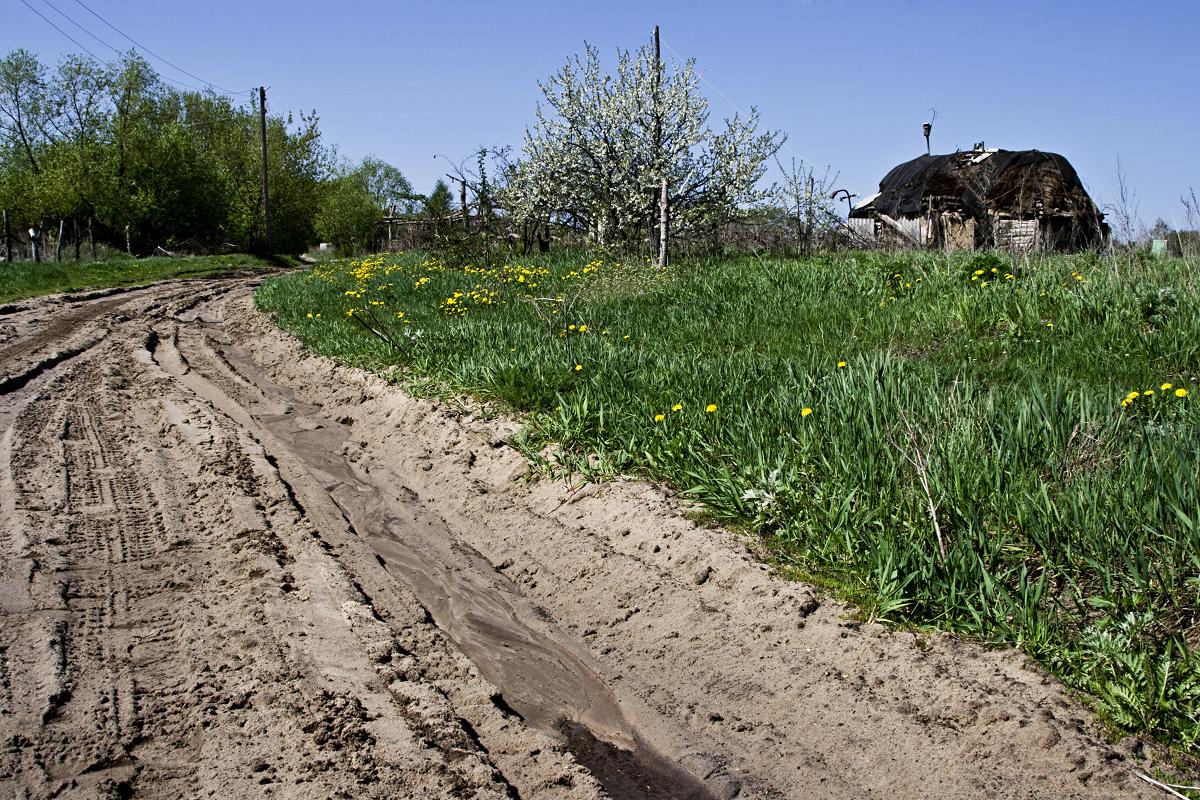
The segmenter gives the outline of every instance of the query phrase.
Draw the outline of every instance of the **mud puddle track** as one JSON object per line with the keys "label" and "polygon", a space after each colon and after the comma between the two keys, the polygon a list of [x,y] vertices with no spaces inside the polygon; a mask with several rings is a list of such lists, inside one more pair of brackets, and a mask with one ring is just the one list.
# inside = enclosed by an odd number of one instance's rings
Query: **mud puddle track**
{"label": "mud puddle track", "polygon": [[910,797],[1097,798],[1151,796],[1129,771],[1136,743],[1107,747],[1079,703],[1017,653],[986,651],[947,637],[894,633],[854,620],[849,610],[771,575],[733,536],[689,521],[661,490],[628,480],[599,486],[530,480],[525,459],[507,444],[515,425],[409,396],[368,375],[312,357],[252,308],[248,280],[158,287],[132,297],[38,302],[0,319],[1,371],[17,376],[0,398],[0,791],[31,797],[457,797],[589,800],[601,798],[883,798]]}

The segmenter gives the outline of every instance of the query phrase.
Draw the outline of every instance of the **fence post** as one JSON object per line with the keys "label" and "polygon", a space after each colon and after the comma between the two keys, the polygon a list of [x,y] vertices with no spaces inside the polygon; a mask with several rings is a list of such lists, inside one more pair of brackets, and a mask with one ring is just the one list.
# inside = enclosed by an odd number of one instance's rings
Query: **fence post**
{"label": "fence post", "polygon": [[73,218],[73,233],[74,255],[75,262],[80,262],[80,255],[81,245],[79,233],[79,227],[77,218]]}
{"label": "fence post", "polygon": [[41,232],[37,227],[29,229],[29,233],[31,242],[31,246],[34,262],[39,264],[41,260],[41,251],[40,246]]}
{"label": "fence post", "polygon": [[2,211],[3,221],[3,232],[5,252],[5,262],[12,262],[12,240],[7,211],[6,209]]}
{"label": "fence post", "polygon": [[60,218],[60,222],[56,242],[55,262],[61,263],[62,242],[64,233],[65,220]]}
{"label": "fence post", "polygon": [[97,261],[97,255],[95,241],[93,231],[93,218],[89,215],[88,222],[88,234],[91,256],[92,261]]}
{"label": "fence post", "polygon": [[126,250],[128,255],[132,255],[131,244],[130,226],[128,223],[124,228],[126,246]]}

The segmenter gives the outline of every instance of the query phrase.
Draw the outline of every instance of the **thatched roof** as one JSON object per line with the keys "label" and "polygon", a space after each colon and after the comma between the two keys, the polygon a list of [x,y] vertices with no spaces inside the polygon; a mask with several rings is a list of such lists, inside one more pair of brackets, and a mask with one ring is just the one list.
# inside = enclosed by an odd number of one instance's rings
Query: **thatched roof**
{"label": "thatched roof", "polygon": [[980,217],[987,214],[1026,219],[1050,216],[1088,218],[1098,225],[1102,216],[1084,188],[1075,170],[1062,155],[1034,150],[1024,151],[980,150],[942,155],[924,155],[893,168],[880,183],[880,192],[855,206],[849,216],[863,218],[883,214],[896,218],[917,216],[929,211],[958,211],[969,217]]}

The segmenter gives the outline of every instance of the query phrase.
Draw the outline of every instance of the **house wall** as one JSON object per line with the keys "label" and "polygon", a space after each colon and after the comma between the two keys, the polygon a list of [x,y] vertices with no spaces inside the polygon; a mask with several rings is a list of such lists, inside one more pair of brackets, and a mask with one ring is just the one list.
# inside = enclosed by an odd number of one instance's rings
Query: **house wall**
{"label": "house wall", "polygon": [[996,249],[1021,250],[1032,250],[1038,245],[1038,220],[1021,220],[992,218],[993,229]]}
{"label": "house wall", "polygon": [[975,220],[970,218],[962,219],[958,214],[942,213],[939,219],[941,227],[941,240],[943,248],[953,250],[973,250],[975,246]]}

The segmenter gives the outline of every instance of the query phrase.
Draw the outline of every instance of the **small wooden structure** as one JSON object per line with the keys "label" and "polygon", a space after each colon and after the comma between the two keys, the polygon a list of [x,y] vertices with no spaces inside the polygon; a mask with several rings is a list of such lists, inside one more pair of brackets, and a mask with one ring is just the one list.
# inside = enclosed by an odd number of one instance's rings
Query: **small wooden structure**
{"label": "small wooden structure", "polygon": [[859,237],[887,246],[963,249],[990,248],[1018,250],[1044,249],[1069,251],[1100,247],[1107,243],[1109,228],[1069,162],[1061,155],[1034,150],[1012,151],[985,148],[981,142],[974,150],[944,155],[924,155],[891,169],[880,184],[880,191],[856,204],[850,211],[849,225]]}

